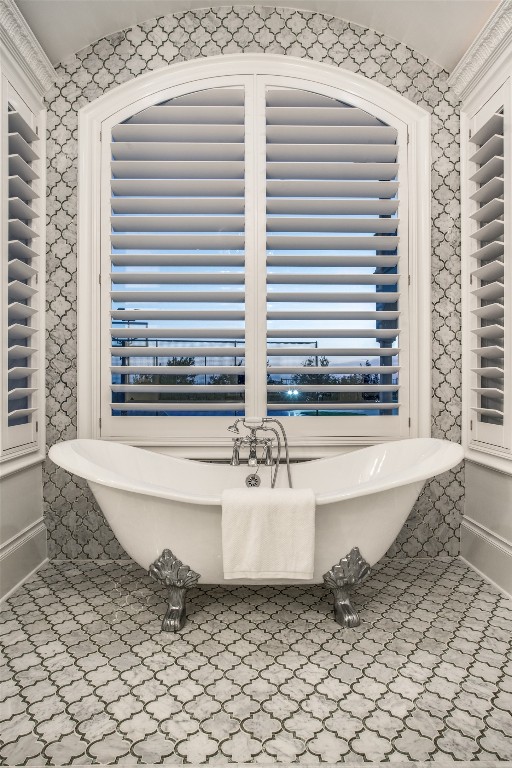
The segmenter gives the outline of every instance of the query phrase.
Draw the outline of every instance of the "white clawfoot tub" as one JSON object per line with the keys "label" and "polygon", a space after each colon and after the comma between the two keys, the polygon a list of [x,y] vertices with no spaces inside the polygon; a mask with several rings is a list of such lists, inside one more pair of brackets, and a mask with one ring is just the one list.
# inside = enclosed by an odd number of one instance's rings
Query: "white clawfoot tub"
{"label": "white clawfoot tub", "polygon": [[[50,449],[49,457],[62,468],[87,480],[98,503],[117,538],[127,553],[146,571],[167,549],[201,575],[201,582],[209,584],[244,583],[236,580],[225,580],[223,575],[221,539],[221,494],[224,489],[244,486],[248,468],[180,459],[142,449],[107,441],[80,439],[57,444]],[[463,459],[463,449],[457,444],[442,440],[421,438],[386,443],[326,458],[292,464],[291,470],[294,488],[313,488],[316,499],[315,569],[313,579],[302,583],[320,583],[324,573],[353,549],[358,548],[366,563],[371,566],[381,559],[397,536],[427,479],[453,467]],[[281,468],[277,486],[286,486],[286,470]],[[269,485],[270,472],[261,467],[263,485]],[[286,579],[270,583],[290,583]],[[246,583],[260,583],[256,579]]]}

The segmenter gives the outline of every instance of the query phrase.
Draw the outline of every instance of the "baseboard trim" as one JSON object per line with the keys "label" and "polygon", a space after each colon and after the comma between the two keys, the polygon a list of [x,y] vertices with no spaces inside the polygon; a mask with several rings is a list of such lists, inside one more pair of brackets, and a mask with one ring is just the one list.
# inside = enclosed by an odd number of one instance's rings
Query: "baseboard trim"
{"label": "baseboard trim", "polygon": [[24,583],[31,577],[44,565],[48,562],[46,543],[46,528],[43,522],[38,522],[29,527],[21,534],[10,540],[10,542],[0,550],[0,585],[6,585],[6,592],[0,595],[0,606]]}
{"label": "baseboard trim", "polygon": [[471,520],[464,518],[461,525],[461,550],[460,559],[508,598],[512,600],[512,545],[501,537],[494,534],[483,526]]}
{"label": "baseboard trim", "polygon": [[0,610],[4,607],[7,600],[26,582],[42,568],[50,562],[47,556],[43,561],[34,567],[32,571],[27,574],[14,586],[4,595],[0,599]]}

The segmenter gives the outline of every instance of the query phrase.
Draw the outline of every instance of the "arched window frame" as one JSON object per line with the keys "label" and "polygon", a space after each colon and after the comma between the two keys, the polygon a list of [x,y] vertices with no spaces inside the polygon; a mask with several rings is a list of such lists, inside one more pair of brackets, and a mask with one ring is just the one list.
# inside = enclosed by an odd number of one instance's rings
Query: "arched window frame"
{"label": "arched window frame", "polygon": [[[121,440],[132,444],[167,447],[184,455],[215,455],[230,442],[223,427],[232,420],[223,417],[197,418],[194,429],[180,430],[170,427],[166,435],[149,433],[128,435],[104,434],[101,423],[100,351],[102,299],[99,277],[101,269],[101,209],[102,171],[106,150],[101,144],[102,127],[113,125],[154,104],[188,92],[200,81],[209,81],[208,87],[223,84],[222,79],[238,75],[242,78],[257,75],[279,76],[288,80],[289,85],[301,88],[313,87],[371,113],[391,126],[407,126],[408,257],[409,261],[408,284],[409,381],[408,428],[400,437],[426,436],[430,434],[431,377],[430,225],[430,116],[428,112],[387,87],[360,75],[328,65],[280,55],[254,54],[236,54],[194,60],[173,65],[136,78],[112,90],[79,111],[78,326],[78,436]],[[336,436],[331,429],[315,435],[295,428],[291,435],[291,442],[299,446],[303,455],[322,455],[346,445],[367,445],[388,439],[386,435],[357,437]]]}

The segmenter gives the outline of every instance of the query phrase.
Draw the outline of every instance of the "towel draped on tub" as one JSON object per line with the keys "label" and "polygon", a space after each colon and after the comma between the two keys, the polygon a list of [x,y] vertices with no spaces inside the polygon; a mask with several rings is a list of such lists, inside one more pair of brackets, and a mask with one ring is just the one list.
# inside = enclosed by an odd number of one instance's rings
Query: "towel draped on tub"
{"label": "towel draped on tub", "polygon": [[225,490],[222,495],[222,539],[224,574],[225,579],[312,579],[314,572],[315,518],[315,496],[311,489],[236,488]]}

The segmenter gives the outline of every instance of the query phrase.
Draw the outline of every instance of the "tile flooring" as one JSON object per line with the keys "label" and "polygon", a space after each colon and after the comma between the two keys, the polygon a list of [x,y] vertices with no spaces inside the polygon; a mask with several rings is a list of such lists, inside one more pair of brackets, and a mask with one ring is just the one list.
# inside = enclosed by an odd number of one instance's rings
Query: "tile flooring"
{"label": "tile flooring", "polygon": [[354,602],[361,611],[362,626],[344,631],[332,620],[330,595],[322,586],[262,587],[200,587],[189,591],[189,621],[180,636],[160,633],[165,592],[132,562],[53,562],[10,598],[0,617],[0,765],[208,763],[300,763],[304,765],[390,761],[402,762],[512,761],[512,604],[458,560],[387,560],[376,567],[371,578],[358,588]]}

